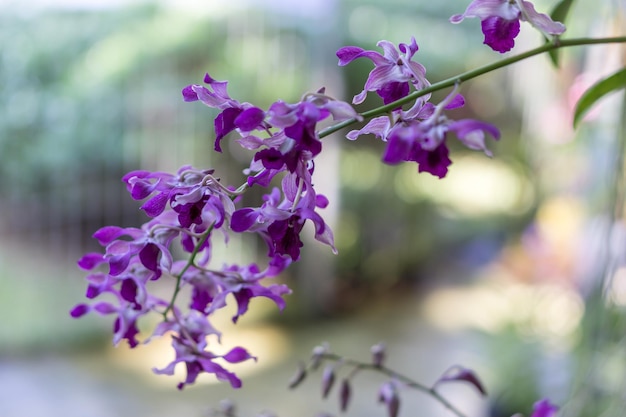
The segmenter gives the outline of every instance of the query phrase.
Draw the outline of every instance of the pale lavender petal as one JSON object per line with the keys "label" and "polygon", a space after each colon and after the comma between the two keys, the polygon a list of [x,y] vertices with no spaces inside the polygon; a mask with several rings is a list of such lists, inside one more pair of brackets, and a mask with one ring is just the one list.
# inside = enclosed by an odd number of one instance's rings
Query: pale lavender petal
{"label": "pale lavender petal", "polygon": [[291,174],[285,176],[281,182],[281,187],[286,198],[290,202],[294,202],[299,196],[299,192],[301,191],[298,186],[297,182],[302,180],[295,174]]}
{"label": "pale lavender petal", "polygon": [[205,359],[198,359],[198,362],[201,363],[203,370],[208,373],[214,373],[218,380],[223,381],[228,381],[233,388],[241,388],[242,384],[241,380],[233,373],[228,371],[219,365],[215,363]]}
{"label": "pale lavender petal", "polygon": [[355,119],[359,121],[363,121],[363,117],[359,115],[353,107],[349,104],[345,102],[336,100],[332,100],[325,104],[324,108],[330,112],[334,120],[338,121],[351,119]]}
{"label": "pale lavender petal", "polygon": [[498,129],[491,124],[472,119],[464,119],[451,123],[448,130],[455,132],[460,141],[467,147],[470,149],[483,151],[486,155],[491,157],[492,153],[486,148],[485,141],[485,132],[489,133],[496,140],[500,138],[500,133]]}
{"label": "pale lavender petal", "polygon": [[271,105],[268,111],[268,122],[272,125],[279,128],[284,128],[288,127],[292,125],[298,121],[298,117],[295,111],[295,107],[284,102],[279,100]]}
{"label": "pale lavender petal", "polygon": [[197,85],[192,85],[191,87],[193,91],[197,94],[198,99],[203,103],[209,107],[223,109],[231,107],[231,100],[221,97],[212,92],[203,86]]}
{"label": "pale lavender petal", "polygon": [[263,139],[254,135],[246,135],[236,140],[236,142],[240,144],[244,149],[255,150],[266,144]]}
{"label": "pale lavender petal", "polygon": [[500,132],[497,127],[491,124],[477,120],[473,119],[463,119],[454,122],[450,124],[449,129],[455,132],[459,136],[463,136],[473,131],[479,130],[484,131],[490,134],[494,139],[498,140],[500,137]]}
{"label": "pale lavender petal", "polygon": [[559,35],[565,32],[566,28],[564,24],[552,20],[548,15],[537,12],[531,2],[522,0],[521,2],[523,6],[522,20],[527,20],[534,26],[546,34]]}
{"label": "pale lavender petal", "polygon": [[352,101],[353,104],[361,104],[365,99],[367,95],[367,90],[363,90],[362,92],[354,96],[354,97]]}
{"label": "pale lavender petal", "polygon": [[331,229],[331,228],[326,225],[324,228],[322,233],[316,233],[315,235],[315,239],[320,242],[329,246],[334,254],[337,254],[338,252],[334,242],[334,235]]}
{"label": "pale lavender petal", "polygon": [[449,20],[451,23],[456,24],[460,23],[466,16],[463,14],[458,14],[451,16]]}
{"label": "pale lavender petal", "polygon": [[225,100],[232,100],[227,92],[228,81],[219,81],[215,80],[207,73],[205,73],[204,80],[205,83],[209,84],[217,96]]}
{"label": "pale lavender petal", "polygon": [[366,134],[373,134],[377,137],[384,140],[390,125],[390,121],[388,116],[381,116],[371,119],[361,130],[353,130],[349,132],[346,136],[349,140],[356,140],[360,136]]}
{"label": "pale lavender petal", "polygon": [[[394,44],[386,40],[382,40],[377,43],[377,46],[383,48],[383,55],[386,60],[388,64],[396,64],[400,57],[399,53]],[[378,67],[378,65],[382,65],[384,63],[380,63],[376,63]]]}
{"label": "pale lavender petal", "polygon": [[515,3],[511,4],[508,0],[473,0],[462,15],[455,15],[450,18],[450,22],[455,24],[460,22],[465,18],[471,18],[476,17],[483,20],[489,17],[496,16],[508,20],[519,19],[520,11]]}
{"label": "pale lavender petal", "polygon": [[370,91],[374,91],[382,87],[386,84],[392,82],[405,82],[410,80],[410,77],[403,73],[398,65],[386,65],[382,66],[378,66],[371,71],[363,89]]}
{"label": "pale lavender petal", "polygon": [[405,72],[406,71],[415,79],[411,82],[419,89],[423,88],[426,86],[431,85],[426,78],[426,68],[421,64],[417,62],[411,61],[406,64]]}
{"label": "pale lavender petal", "polygon": [[155,374],[162,375],[173,375],[175,370],[176,365],[180,362],[182,361],[180,360],[175,360],[169,364],[164,368],[160,369],[156,368],[157,367],[151,369]]}

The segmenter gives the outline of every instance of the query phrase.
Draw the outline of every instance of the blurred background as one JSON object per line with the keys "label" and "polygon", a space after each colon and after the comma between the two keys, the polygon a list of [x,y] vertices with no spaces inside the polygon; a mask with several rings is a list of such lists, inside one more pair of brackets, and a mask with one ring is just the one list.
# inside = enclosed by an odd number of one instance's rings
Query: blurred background
{"label": "blurred background", "polygon": [[[414,35],[421,49],[414,58],[426,66],[429,80],[435,82],[500,58],[483,44],[477,19],[451,26],[446,19],[468,6],[466,1],[348,0],[243,0],[177,1],[101,0],[1,0],[0,7],[0,417],[207,416],[225,397],[237,402],[242,417],[271,411],[282,417],[339,413],[336,391],[326,402],[320,399],[319,375],[313,374],[294,392],[285,388],[299,360],[307,360],[313,347],[327,340],[334,352],[368,361],[370,346],[384,340],[388,346],[389,366],[430,385],[454,363],[477,370],[490,395],[482,399],[466,385],[441,388],[467,416],[509,416],[518,411],[528,415],[533,402],[546,395],[563,407],[567,416],[622,416],[624,403],[626,270],[624,266],[623,147],[626,140],[624,94],[613,94],[596,106],[576,133],[571,126],[573,106],[587,86],[624,66],[624,47],[598,46],[562,51],[560,70],[552,68],[547,57],[536,57],[462,85],[467,105],[449,114],[455,118],[476,117],[499,126],[503,140],[489,143],[495,158],[468,151],[451,141],[453,164],[445,180],[418,173],[413,163],[391,167],[380,164],[383,144],[369,136],[350,143],[339,133],[324,139],[325,152],[317,165],[315,184],[332,200],[324,215],[334,230],[339,256],[309,238],[301,261],[280,278],[295,290],[281,316],[272,305],[257,301],[235,329],[227,311],[213,323],[223,332],[225,345],[243,344],[259,357],[258,365],[237,367],[245,386],[236,392],[207,378],[179,393],[174,387],[181,377],[152,376],[151,367],[163,367],[172,359],[168,339],[132,350],[111,347],[109,319],[93,315],[73,321],[67,312],[84,298],[85,282],[75,263],[84,252],[100,250],[90,235],[104,225],[136,226],[145,220],[119,178],[134,169],[174,171],[183,164],[215,168],[225,183],[241,185],[250,156],[233,143],[220,155],[212,154],[214,109],[182,101],[180,91],[186,84],[201,83],[205,71],[218,80],[228,80],[231,97],[264,107],[278,99],[294,102],[304,93],[325,86],[328,94],[348,101],[361,90],[372,64],[364,59],[339,69],[334,51],[347,44],[375,50],[378,39],[407,43]],[[624,36],[624,3],[610,0],[574,3],[566,36]],[[376,401],[382,377],[371,375],[355,380],[353,403],[347,415],[380,416],[386,412]],[[450,412],[425,395],[403,391],[400,415],[449,416]],[[263,256],[263,244],[248,235],[215,252],[226,260]],[[525,24],[514,52],[530,49],[543,41]],[[555,1],[534,1],[538,11],[550,11]],[[374,96],[357,109],[362,111],[379,104]],[[246,197],[251,205],[260,196],[253,190]]]}

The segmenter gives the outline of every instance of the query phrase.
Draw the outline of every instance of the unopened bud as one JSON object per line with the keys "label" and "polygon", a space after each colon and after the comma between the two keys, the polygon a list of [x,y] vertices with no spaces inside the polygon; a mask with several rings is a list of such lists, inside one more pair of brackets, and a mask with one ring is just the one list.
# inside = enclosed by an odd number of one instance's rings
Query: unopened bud
{"label": "unopened bud", "polygon": [[371,347],[372,359],[373,365],[377,367],[382,367],[385,359],[386,353],[386,347],[384,343],[379,343]]}
{"label": "unopened bud", "polygon": [[385,383],[380,387],[379,392],[379,402],[386,404],[388,412],[388,417],[397,417],[399,409],[400,401],[395,384],[391,381]]}
{"label": "unopened bud", "polygon": [[323,372],[322,379],[322,397],[326,399],[335,382],[335,378],[334,365],[327,365]]}
{"label": "unopened bud", "polygon": [[300,362],[297,369],[295,374],[294,375],[291,379],[288,386],[291,390],[292,389],[296,387],[305,379],[306,375],[306,369],[304,363]]}
{"label": "unopened bud", "polygon": [[342,381],[340,393],[340,408],[342,412],[346,412],[349,402],[351,398],[351,387],[348,379],[343,379]]}
{"label": "unopened bud", "polygon": [[483,396],[487,395],[484,387],[481,382],[476,375],[473,370],[469,369],[459,366],[454,366],[443,375],[435,384],[435,386],[440,383],[444,382],[459,381],[463,381],[469,383],[475,387]]}
{"label": "unopened bud", "polygon": [[318,369],[320,365],[323,360],[324,355],[329,352],[329,347],[327,343],[323,343],[323,344],[315,347],[312,352],[311,361],[310,365],[312,370]]}

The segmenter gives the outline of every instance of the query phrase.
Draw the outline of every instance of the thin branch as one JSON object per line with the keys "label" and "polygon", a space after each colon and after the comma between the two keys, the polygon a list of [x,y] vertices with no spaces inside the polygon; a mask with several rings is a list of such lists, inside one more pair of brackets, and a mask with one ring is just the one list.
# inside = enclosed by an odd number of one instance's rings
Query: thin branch
{"label": "thin branch", "polygon": [[[510,65],[531,57],[536,56],[554,50],[567,47],[613,43],[622,43],[626,42],[626,36],[621,37],[599,38],[579,38],[563,40],[559,39],[552,43],[548,43],[536,48],[466,72],[439,82],[435,83],[428,87],[414,92],[400,99],[383,106],[364,112],[360,114],[365,120],[375,116],[381,115],[428,94],[453,86],[457,83],[464,82],[490,72]],[[357,118],[351,118],[321,130],[317,135],[321,138],[325,137],[357,122]]]}

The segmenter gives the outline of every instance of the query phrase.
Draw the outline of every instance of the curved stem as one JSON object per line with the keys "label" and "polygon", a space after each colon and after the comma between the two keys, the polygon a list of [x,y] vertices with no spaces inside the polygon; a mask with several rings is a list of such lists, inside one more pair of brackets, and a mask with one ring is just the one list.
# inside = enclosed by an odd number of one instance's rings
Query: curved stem
{"label": "curved stem", "polygon": [[384,366],[378,366],[373,364],[361,362],[353,359],[345,358],[333,353],[325,353],[319,356],[325,359],[337,361],[341,361],[341,363],[353,366],[359,370],[365,369],[375,371],[400,381],[407,386],[425,393],[431,396],[457,416],[460,417],[466,417],[465,414],[452,405],[449,401],[439,394],[434,388],[419,383],[410,378]]}
{"label": "curved stem", "polygon": [[162,314],[165,320],[167,320],[167,315],[170,310],[172,310],[181,287],[182,278],[186,272],[194,263],[195,259],[201,248],[204,244],[210,235],[211,231],[214,229],[212,224],[203,234],[194,248],[185,266],[180,273],[176,275],[176,282],[174,291],[171,299],[166,309]]}
{"label": "curved stem", "polygon": [[[626,42],[626,35],[621,37],[599,38],[594,38],[556,39],[555,42],[545,44],[536,48],[466,72],[439,82],[435,83],[428,87],[412,93],[400,99],[383,106],[362,113],[359,115],[366,119],[388,112],[400,106],[413,101],[422,96],[453,86],[457,83],[466,81],[495,70],[499,69],[528,58],[554,50],[567,47],[599,44],[616,43],[622,43]],[[357,119],[351,118],[321,130],[318,134],[320,139],[325,137],[357,122]]]}

